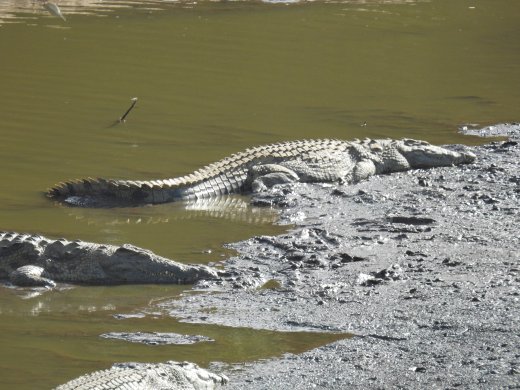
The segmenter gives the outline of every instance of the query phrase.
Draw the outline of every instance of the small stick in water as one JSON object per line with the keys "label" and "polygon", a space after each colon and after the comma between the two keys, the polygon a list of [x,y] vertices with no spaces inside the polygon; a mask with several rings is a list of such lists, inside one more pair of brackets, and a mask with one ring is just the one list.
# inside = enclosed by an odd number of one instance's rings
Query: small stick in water
{"label": "small stick in water", "polygon": [[130,107],[128,109],[123,115],[123,116],[119,118],[119,122],[125,122],[125,119],[130,112],[134,107],[135,106],[138,99],[139,98],[135,97],[131,99],[132,103]]}

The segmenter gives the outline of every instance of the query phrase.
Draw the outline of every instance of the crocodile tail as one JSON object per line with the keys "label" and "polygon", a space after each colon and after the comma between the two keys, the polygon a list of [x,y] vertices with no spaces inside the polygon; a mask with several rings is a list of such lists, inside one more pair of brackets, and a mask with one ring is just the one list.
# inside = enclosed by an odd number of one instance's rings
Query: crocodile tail
{"label": "crocodile tail", "polygon": [[150,196],[149,192],[153,190],[155,186],[150,182],[137,182],[121,180],[110,180],[99,178],[97,179],[91,178],[62,182],[51,188],[47,192],[48,197],[61,200],[73,197],[102,197],[108,199],[125,199],[135,201],[144,200]]}
{"label": "crocodile tail", "polygon": [[100,193],[108,192],[109,188],[108,180],[100,179],[86,178],[88,179],[75,180],[63,182],[60,183],[47,190],[47,196],[51,198],[60,199],[75,196],[84,196],[102,194]]}
{"label": "crocodile tail", "polygon": [[88,178],[63,182],[58,184],[47,191],[47,196],[53,199],[62,200],[70,200],[71,197],[86,198],[93,199],[98,197],[102,203],[105,200],[126,201],[132,204],[145,203],[161,203],[171,201],[179,197],[179,184],[184,182],[179,179],[172,179],[140,181],[120,180],[97,178]]}

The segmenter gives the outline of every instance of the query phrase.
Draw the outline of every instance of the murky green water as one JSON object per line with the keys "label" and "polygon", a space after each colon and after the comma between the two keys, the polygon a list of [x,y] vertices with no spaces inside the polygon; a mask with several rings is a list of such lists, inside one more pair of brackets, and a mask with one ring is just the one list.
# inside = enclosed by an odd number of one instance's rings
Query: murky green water
{"label": "murky green water", "polygon": [[[51,293],[31,299],[17,299],[15,308],[11,301],[14,297],[13,291],[0,290],[0,297],[2,325],[0,335],[2,350],[0,358],[0,369],[2,373],[0,389],[43,389],[52,387],[76,376],[101,368],[109,367],[115,362],[133,361],[162,362],[169,360],[190,360],[206,366],[212,361],[237,362],[242,359],[257,360],[288,352],[296,353],[346,337],[342,335],[307,333],[303,332],[289,333],[251,330],[244,328],[230,328],[215,326],[200,326],[180,323],[158,312],[142,318],[115,319],[113,315],[121,312],[141,314],[135,307],[144,307],[159,299],[175,298],[183,290],[179,287],[163,286],[121,286],[93,288],[80,287],[70,290]],[[184,334],[202,334],[211,338],[215,342],[203,342],[194,345],[154,346],[100,338],[100,334],[111,332],[173,332]]]}
{"label": "murky green water", "polygon": [[[93,210],[73,209],[54,204],[43,197],[43,190],[59,181],[77,177],[152,178],[177,176],[247,146],[281,140],[312,137],[419,137],[436,143],[480,141],[456,134],[456,125],[467,122],[484,124],[517,120],[520,103],[520,24],[520,2],[505,0],[436,0],[428,2],[360,2],[296,4],[290,5],[234,2],[185,4],[158,2],[114,8],[126,2],[101,3],[85,0],[86,8],[73,8],[65,0],[62,5],[67,22],[49,16],[32,2],[11,2],[29,9],[14,8],[5,1],[0,9],[0,229],[42,233],[46,235],[114,243],[130,242],[183,261],[206,262],[221,259],[226,253],[221,244],[260,234],[276,234],[282,228],[272,226],[273,212],[245,208],[238,197],[231,206],[211,205],[208,211],[186,209],[182,204],[130,209]],[[302,336],[180,324],[169,318],[155,318],[115,320],[112,314],[145,308],[155,299],[180,293],[178,286],[127,286],[110,288],[77,288],[23,300],[11,290],[0,289],[0,388],[46,388],[93,369],[106,367],[115,361],[140,361],[189,360],[204,364],[212,360],[237,361],[301,351],[330,340],[318,335]],[[118,330],[167,331],[214,336],[216,343],[177,347],[151,347],[99,339],[99,333]],[[140,100],[125,124],[109,127],[121,115],[136,95]]]}

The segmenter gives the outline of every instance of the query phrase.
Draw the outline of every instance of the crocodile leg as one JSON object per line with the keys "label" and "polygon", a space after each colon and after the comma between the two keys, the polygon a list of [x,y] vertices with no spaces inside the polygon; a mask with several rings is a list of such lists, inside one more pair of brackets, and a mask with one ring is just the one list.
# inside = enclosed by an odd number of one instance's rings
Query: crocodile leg
{"label": "crocodile leg", "polygon": [[9,274],[9,278],[11,282],[15,285],[22,287],[55,287],[57,283],[43,276],[45,271],[44,268],[36,266],[31,265],[27,265],[18,268]]}
{"label": "crocodile leg", "polygon": [[246,187],[250,188],[252,192],[257,193],[278,184],[284,184],[294,182],[298,182],[300,179],[298,175],[292,170],[281,165],[277,164],[260,164],[262,165],[253,166],[248,172],[248,176],[246,180]]}

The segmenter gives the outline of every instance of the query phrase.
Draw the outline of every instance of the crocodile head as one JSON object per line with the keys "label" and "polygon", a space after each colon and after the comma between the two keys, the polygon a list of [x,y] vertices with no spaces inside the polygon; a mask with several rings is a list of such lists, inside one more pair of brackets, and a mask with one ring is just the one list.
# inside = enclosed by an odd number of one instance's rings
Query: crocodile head
{"label": "crocodile head", "polygon": [[127,244],[123,244],[111,255],[106,257],[102,256],[98,259],[104,275],[104,279],[112,284],[139,283],[172,283],[181,284],[194,283],[201,279],[211,279],[216,278],[217,274],[215,270],[203,265],[187,265],[175,262],[163,257],[157,255],[150,251]]}
{"label": "crocodile head", "polygon": [[407,161],[411,168],[428,168],[472,163],[476,157],[473,153],[465,151],[456,152],[439,146],[432,145],[427,142],[410,139],[404,139],[397,141],[393,141],[393,145],[397,150]]}

